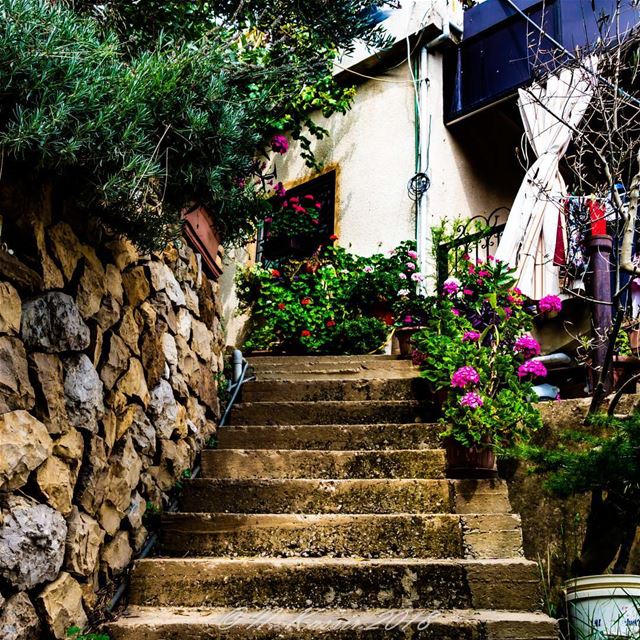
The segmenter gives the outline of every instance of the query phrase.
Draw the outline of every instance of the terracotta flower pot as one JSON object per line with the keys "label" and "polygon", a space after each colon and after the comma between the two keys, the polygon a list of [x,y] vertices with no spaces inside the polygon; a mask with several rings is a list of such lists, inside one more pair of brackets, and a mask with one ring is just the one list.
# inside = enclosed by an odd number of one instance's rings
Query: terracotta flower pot
{"label": "terracotta flower pot", "polygon": [[445,444],[447,464],[447,477],[452,478],[493,478],[497,477],[497,468],[495,452],[491,447],[485,446],[475,446],[470,448],[460,443],[454,438],[450,437],[445,440]]}
{"label": "terracotta flower pot", "polygon": [[409,326],[407,327],[400,327],[395,330],[395,336],[398,342],[398,345],[400,356],[405,357],[411,357],[413,349],[411,341],[412,337],[420,330],[425,328],[421,326]]}

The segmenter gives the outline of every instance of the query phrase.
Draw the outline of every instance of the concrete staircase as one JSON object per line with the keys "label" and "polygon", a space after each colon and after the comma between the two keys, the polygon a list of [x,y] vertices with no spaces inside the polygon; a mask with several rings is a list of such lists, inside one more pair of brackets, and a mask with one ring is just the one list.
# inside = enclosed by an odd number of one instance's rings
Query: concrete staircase
{"label": "concrete staircase", "polygon": [[132,577],[128,610],[109,628],[113,640],[313,639],[546,640],[557,638],[556,622],[539,612],[540,601],[537,566],[523,557],[520,519],[511,513],[506,485],[498,480],[446,480],[444,451],[438,447],[438,427],[429,423],[430,407],[420,403],[421,381],[409,362],[382,356],[353,357],[262,357],[251,360],[258,380],[245,386],[242,403],[233,410],[233,425],[220,429],[218,449],[202,452],[202,477],[186,483],[181,512],[163,518],[161,557],[136,562]]}

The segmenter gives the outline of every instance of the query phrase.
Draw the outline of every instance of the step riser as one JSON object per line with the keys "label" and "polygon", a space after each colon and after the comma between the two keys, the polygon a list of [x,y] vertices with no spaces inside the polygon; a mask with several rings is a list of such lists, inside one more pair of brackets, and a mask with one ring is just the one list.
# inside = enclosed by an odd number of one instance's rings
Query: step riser
{"label": "step riser", "polygon": [[495,609],[509,609],[515,611],[534,611],[539,603],[537,568],[533,563],[516,563],[467,565],[463,563],[422,563],[403,562],[334,564],[318,561],[311,564],[250,563],[215,561],[195,567],[189,566],[189,561],[151,561],[138,561],[132,576],[130,602],[135,605],[154,606],[214,607],[225,606],[257,608],[280,607],[292,609],[321,608],[358,608]]}
{"label": "step riser", "polygon": [[402,363],[409,366],[409,361],[398,356],[394,355],[349,355],[345,356],[327,355],[307,355],[291,356],[266,355],[262,356],[252,356],[247,359],[250,366],[257,367],[268,364],[274,364],[278,366],[295,366],[317,364],[335,363],[342,364],[348,363],[366,366],[372,366],[378,364],[381,366],[392,363]]}
{"label": "step riser", "polygon": [[260,516],[235,518],[222,515],[194,514],[177,514],[164,517],[162,531],[162,550],[165,555],[180,556],[219,556],[324,557],[409,558],[434,558],[463,557],[463,547],[461,519],[454,515],[426,516],[298,516]]}
{"label": "step riser", "polygon": [[320,424],[367,424],[429,422],[435,418],[434,408],[423,407],[417,402],[403,401],[321,402],[301,402],[284,402],[242,403],[233,408],[231,419],[231,425],[297,425]]}
{"label": "step riser", "polygon": [[205,478],[249,479],[254,478],[315,478],[319,479],[414,478],[436,479],[444,478],[445,460],[443,450],[402,451],[327,452],[323,451],[275,451],[210,450],[202,452],[202,473]]}
{"label": "step riser", "polygon": [[165,554],[176,556],[216,556],[227,557],[255,555],[277,557],[324,557],[405,558],[515,558],[522,555],[522,541],[519,518],[512,515],[459,516],[454,514],[373,516],[369,515],[285,515],[187,514],[183,513],[164,516],[162,531],[162,547]]}
{"label": "step riser", "polygon": [[274,483],[255,481],[234,483],[211,480],[193,480],[184,486],[180,510],[190,512],[270,513],[274,514],[297,513],[317,514],[322,513],[378,514],[389,513],[449,513],[455,510],[454,500],[449,482],[437,480],[366,480],[362,481],[306,480],[274,481]]}
{"label": "step riser", "polygon": [[288,426],[225,426],[218,431],[218,449],[294,449],[345,450],[410,449],[435,448],[441,446],[440,434],[443,428],[436,424],[406,424],[398,425],[388,424],[378,425],[310,425]]}
{"label": "step riser", "polygon": [[242,390],[242,402],[287,401],[321,401],[330,400],[334,401],[391,400],[411,400],[419,398],[426,394],[426,380],[419,378],[407,379],[340,380],[284,381],[260,381],[248,383]]}

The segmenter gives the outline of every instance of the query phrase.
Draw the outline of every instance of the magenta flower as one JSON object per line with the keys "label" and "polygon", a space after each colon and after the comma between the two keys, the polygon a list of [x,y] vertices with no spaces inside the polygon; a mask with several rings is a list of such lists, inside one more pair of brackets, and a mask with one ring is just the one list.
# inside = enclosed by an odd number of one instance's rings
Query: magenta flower
{"label": "magenta flower", "polygon": [[271,217],[265,217],[264,220],[265,223],[271,223],[273,220],[273,218]]}
{"label": "magenta flower", "polygon": [[418,258],[418,254],[416,251],[410,250],[407,253],[408,257],[414,259],[414,260]]}
{"label": "magenta flower", "polygon": [[465,342],[477,342],[480,340],[481,336],[480,332],[475,331],[471,330],[473,331],[468,331],[463,334],[462,341]]}
{"label": "magenta flower", "polygon": [[283,185],[282,182],[278,182],[274,188],[274,191],[277,197],[284,197],[286,194],[286,190]]}
{"label": "magenta flower", "polygon": [[453,315],[458,316],[456,317],[460,316],[460,311],[458,309],[454,308],[451,311]]}
{"label": "magenta flower", "polygon": [[472,366],[463,366],[454,373],[451,379],[451,387],[464,388],[470,384],[475,384],[479,383],[480,379],[478,372]]}
{"label": "magenta flower", "polygon": [[272,137],[271,142],[271,147],[274,152],[279,153],[283,155],[287,152],[289,147],[289,143],[287,137],[281,134],[277,134]]}
{"label": "magenta flower", "polygon": [[412,280],[418,282],[423,282],[424,280],[424,276],[421,274],[417,273],[413,273],[411,277]]}
{"label": "magenta flower", "polygon": [[472,409],[477,409],[483,406],[483,402],[482,398],[478,393],[474,392],[466,392],[459,401],[459,405],[465,407]]}
{"label": "magenta flower", "polygon": [[374,270],[372,266],[368,265],[364,267],[363,270],[366,273],[370,273]]}
{"label": "magenta flower", "polygon": [[466,289],[463,290],[463,294],[469,296],[473,295],[473,290],[464,288]]}
{"label": "magenta flower", "polygon": [[533,337],[526,335],[518,338],[514,346],[514,352],[522,354],[526,358],[531,358],[540,355],[541,351],[541,346]]}
{"label": "magenta flower", "polygon": [[547,370],[543,363],[536,360],[529,360],[524,363],[518,368],[518,378],[524,378],[529,376],[536,377],[545,377],[547,374]]}
{"label": "magenta flower", "polygon": [[446,294],[450,296],[455,295],[459,291],[460,287],[460,283],[457,279],[452,277],[447,279],[443,284],[443,290]]}
{"label": "magenta flower", "polygon": [[513,314],[513,312],[511,308],[509,307],[504,307],[503,310],[505,314],[506,319],[509,319]]}
{"label": "magenta flower", "polygon": [[554,295],[548,295],[539,300],[538,304],[538,308],[541,313],[550,312],[560,312],[562,308],[562,301],[558,296]]}

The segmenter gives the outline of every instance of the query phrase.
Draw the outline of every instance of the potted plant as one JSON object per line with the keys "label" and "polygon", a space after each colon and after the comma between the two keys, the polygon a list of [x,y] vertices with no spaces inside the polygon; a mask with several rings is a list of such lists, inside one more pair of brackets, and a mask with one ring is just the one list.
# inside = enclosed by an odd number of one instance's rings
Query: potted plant
{"label": "potted plant", "polygon": [[271,257],[278,258],[285,256],[302,257],[310,256],[323,245],[331,241],[327,227],[321,216],[322,203],[317,201],[313,195],[287,197],[284,193],[281,197],[276,197],[274,201],[274,210],[272,214],[264,219],[265,239],[265,248]]}
{"label": "potted plant", "polygon": [[414,351],[413,338],[418,332],[425,328],[430,311],[437,303],[437,298],[419,295],[413,287],[411,290],[405,289],[394,305],[393,310],[395,319],[394,324],[395,328],[394,333],[397,343],[397,349],[401,357],[411,357]]}
{"label": "potted plant", "polygon": [[488,477],[496,475],[496,453],[507,451],[528,440],[532,432],[541,426],[540,414],[531,402],[534,397],[533,382],[547,373],[544,366],[534,358],[540,354],[540,346],[528,332],[532,327],[533,310],[525,305],[522,297],[514,285],[513,271],[504,264],[492,261],[485,264],[466,262],[456,277],[447,280],[424,330],[413,337],[423,376],[429,380],[440,401],[449,477]]}

